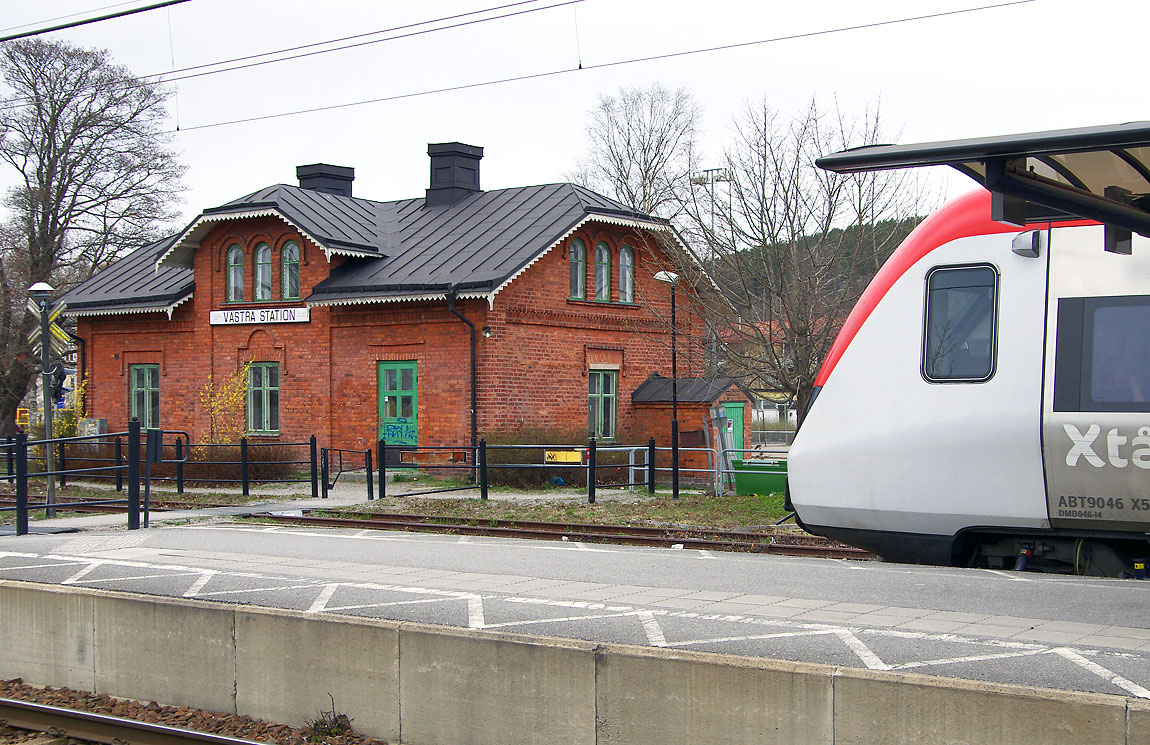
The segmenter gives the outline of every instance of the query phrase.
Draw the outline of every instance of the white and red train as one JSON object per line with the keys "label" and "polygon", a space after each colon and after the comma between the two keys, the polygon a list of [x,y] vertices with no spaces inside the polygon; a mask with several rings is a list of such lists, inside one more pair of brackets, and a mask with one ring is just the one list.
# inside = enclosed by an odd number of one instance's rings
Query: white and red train
{"label": "white and red train", "polygon": [[1130,575],[1150,551],[1150,239],[1125,233],[1116,253],[1110,228],[1077,212],[1019,226],[991,220],[991,192],[979,190],[957,199],[924,221],[891,256],[848,317],[817,378],[815,395],[790,453],[788,491],[799,521],[807,530],[872,550],[887,560],[952,565],[1035,568],[1081,574]]}

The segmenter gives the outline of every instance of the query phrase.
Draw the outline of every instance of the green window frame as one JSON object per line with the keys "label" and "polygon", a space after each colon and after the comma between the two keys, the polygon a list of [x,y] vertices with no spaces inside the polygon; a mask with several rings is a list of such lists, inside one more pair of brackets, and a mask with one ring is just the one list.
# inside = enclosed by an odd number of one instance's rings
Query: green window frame
{"label": "green window frame", "polygon": [[256,246],[255,255],[254,288],[254,300],[267,300],[271,299],[272,281],[272,268],[271,247],[265,243],[261,243]]}
{"label": "green window frame", "polygon": [[299,246],[293,241],[289,241],[284,244],[281,253],[281,264],[282,298],[287,300],[300,298],[299,255]]}
{"label": "green window frame", "polygon": [[589,436],[605,440],[613,440],[616,435],[617,403],[617,384],[618,372],[614,370],[589,370],[588,375],[588,430]]}
{"label": "green window frame", "polygon": [[595,255],[595,300],[599,302],[610,302],[610,286],[611,264],[610,250],[606,243],[600,243],[596,246]]}
{"label": "green window frame", "polygon": [[625,245],[620,249],[619,268],[619,303],[634,303],[633,289],[634,273],[634,255],[631,247]]}
{"label": "green window frame", "polygon": [[138,420],[143,429],[157,429],[160,425],[160,368],[158,364],[134,364],[129,366],[129,402],[130,416]]}
{"label": "green window frame", "polygon": [[244,258],[243,249],[238,244],[234,244],[227,251],[226,302],[244,302]]}
{"label": "green window frame", "polygon": [[263,362],[250,364],[248,375],[247,406],[247,430],[249,434],[266,435],[279,435],[280,425],[280,385],[279,364]]}
{"label": "green window frame", "polygon": [[569,252],[570,278],[570,299],[585,299],[586,259],[586,252],[585,245],[582,240],[577,238],[570,241]]}

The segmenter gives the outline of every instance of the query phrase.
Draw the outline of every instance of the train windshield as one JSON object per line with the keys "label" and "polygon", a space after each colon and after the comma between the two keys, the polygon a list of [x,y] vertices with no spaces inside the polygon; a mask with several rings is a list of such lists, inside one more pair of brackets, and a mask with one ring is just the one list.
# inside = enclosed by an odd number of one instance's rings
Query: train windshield
{"label": "train windshield", "polygon": [[975,382],[988,380],[993,373],[996,341],[996,321],[995,317],[997,272],[990,266],[936,268],[928,274],[923,367],[923,376],[933,382]]}

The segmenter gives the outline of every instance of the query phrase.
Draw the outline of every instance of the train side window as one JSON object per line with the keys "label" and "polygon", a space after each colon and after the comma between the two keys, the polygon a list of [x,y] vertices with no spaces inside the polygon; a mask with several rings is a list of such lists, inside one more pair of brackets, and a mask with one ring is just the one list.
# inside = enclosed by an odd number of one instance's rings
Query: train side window
{"label": "train side window", "polygon": [[927,276],[927,285],[922,370],[923,377],[932,382],[982,382],[991,379],[995,368],[997,335],[997,271],[988,265],[933,268]]}
{"label": "train side window", "polygon": [[1059,411],[1119,411],[1150,412],[1150,338],[1146,331],[1150,326],[1150,296],[1123,296],[1118,297],[1063,298],[1059,300],[1056,348],[1054,410]]}

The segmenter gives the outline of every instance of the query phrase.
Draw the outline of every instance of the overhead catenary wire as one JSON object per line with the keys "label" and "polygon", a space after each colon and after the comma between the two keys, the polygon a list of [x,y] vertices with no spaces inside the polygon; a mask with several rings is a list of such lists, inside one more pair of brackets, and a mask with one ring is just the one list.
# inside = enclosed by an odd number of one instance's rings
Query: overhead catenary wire
{"label": "overhead catenary wire", "polygon": [[[124,87],[148,85],[173,82],[239,70],[333,52],[469,26],[490,21],[499,20],[580,3],[585,0],[564,0],[551,4],[415,31],[394,36],[265,60],[213,70],[206,69],[241,62],[358,39],[446,22],[537,3],[541,0],[521,0],[515,2],[368,32],[249,55],[140,76],[137,83],[128,83]],[[0,104],[0,110],[15,108],[27,102],[23,99],[13,98]],[[192,74],[179,75],[184,72]]]}
{"label": "overhead catenary wire", "polygon": [[0,42],[4,42],[29,37],[80,26],[96,23],[184,3],[191,0],[164,0],[149,5],[71,22],[8,35],[0,37]]}
{"label": "overhead catenary wire", "polygon": [[580,61],[577,66],[488,80],[434,88],[351,102],[306,108],[183,127],[180,131],[187,131],[214,128],[367,105],[525,81],[580,72],[730,50],[754,46],[870,29],[986,11],[1034,3],[1041,0],[1007,0],[1009,1],[958,9],[792,34],[770,38],[612,61],[596,64],[584,64]]}
{"label": "overhead catenary wire", "polygon": [[94,8],[83,11],[48,18],[4,28],[0,28],[0,33],[3,33],[14,30],[53,22],[67,18],[72,18],[106,10],[110,8],[122,7],[128,5],[132,5],[137,0],[126,0],[123,2],[115,3]]}

